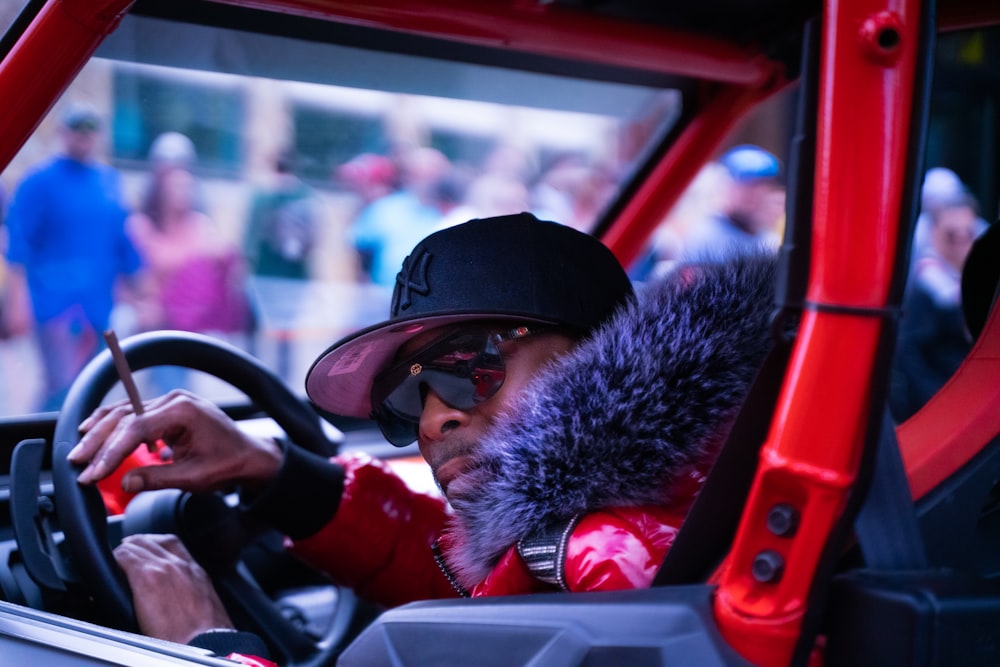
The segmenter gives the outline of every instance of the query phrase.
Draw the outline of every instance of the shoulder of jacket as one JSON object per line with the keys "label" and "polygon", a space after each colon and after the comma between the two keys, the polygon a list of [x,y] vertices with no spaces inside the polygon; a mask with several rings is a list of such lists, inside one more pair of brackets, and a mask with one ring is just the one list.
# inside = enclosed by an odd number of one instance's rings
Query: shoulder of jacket
{"label": "shoulder of jacket", "polygon": [[[614,531],[621,536],[626,534],[634,537],[629,543],[640,542],[646,546],[646,554],[640,555],[630,546],[626,547],[631,554],[645,560],[651,552],[666,553],[683,519],[683,515],[667,507],[651,506],[630,506],[609,508],[574,516],[547,526],[518,541],[516,549],[532,576],[541,581],[567,591],[566,566],[567,557],[573,541],[586,541],[599,549],[598,557],[615,558],[621,556],[622,540],[608,540],[608,531]],[[599,539],[591,540],[595,536]]]}

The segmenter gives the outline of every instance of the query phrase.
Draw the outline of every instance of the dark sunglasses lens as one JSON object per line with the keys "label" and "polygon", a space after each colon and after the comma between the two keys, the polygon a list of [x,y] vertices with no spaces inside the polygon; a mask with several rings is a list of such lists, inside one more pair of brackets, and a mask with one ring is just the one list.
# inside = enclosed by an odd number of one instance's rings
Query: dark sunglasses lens
{"label": "dark sunglasses lens", "polygon": [[386,440],[397,447],[404,447],[411,444],[417,440],[418,430],[418,421],[392,413],[389,409],[381,408],[375,412],[373,416]]}
{"label": "dark sunglasses lens", "polygon": [[[422,373],[407,380],[400,386],[400,390],[405,391],[407,397],[406,404],[410,406],[416,404],[416,415],[422,410],[426,392],[429,387],[440,399],[452,407],[464,410],[470,409],[495,394],[504,378],[504,372],[502,367],[485,368],[481,366],[458,373],[425,367]],[[392,401],[396,393],[387,400]]]}
{"label": "dark sunglasses lens", "polygon": [[466,333],[450,336],[377,378],[372,391],[373,414],[387,440],[398,446],[404,446],[416,440],[417,427],[427,391],[432,390],[443,401],[454,408],[466,410],[493,396],[499,389],[505,377],[504,365],[493,335],[485,332],[473,334]]}

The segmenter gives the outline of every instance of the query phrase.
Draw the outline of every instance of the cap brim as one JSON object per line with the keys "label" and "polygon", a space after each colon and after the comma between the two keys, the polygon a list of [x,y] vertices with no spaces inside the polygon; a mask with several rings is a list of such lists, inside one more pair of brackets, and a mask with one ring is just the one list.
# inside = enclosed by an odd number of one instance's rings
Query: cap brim
{"label": "cap brim", "polygon": [[306,375],[306,390],[308,398],[321,409],[334,414],[351,417],[369,418],[372,411],[370,396],[373,379],[392,362],[399,348],[412,338],[426,331],[464,322],[507,320],[522,322],[554,323],[539,318],[508,313],[451,313],[440,315],[426,315],[407,320],[402,318],[374,325],[354,333],[335,343],[317,358]]}

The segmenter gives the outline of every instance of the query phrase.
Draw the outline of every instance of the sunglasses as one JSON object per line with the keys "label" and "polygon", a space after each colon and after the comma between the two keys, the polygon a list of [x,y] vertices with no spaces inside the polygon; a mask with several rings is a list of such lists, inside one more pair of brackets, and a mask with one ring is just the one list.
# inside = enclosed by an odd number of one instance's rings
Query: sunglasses
{"label": "sunglasses", "polygon": [[386,439],[395,446],[407,446],[417,439],[419,422],[428,391],[433,391],[440,399],[453,408],[467,410],[493,397],[503,384],[506,374],[504,360],[499,346],[503,341],[519,339],[538,331],[524,326],[500,331],[493,329],[471,329],[450,333],[434,341],[405,360],[378,375],[374,380],[371,393],[372,415]]}

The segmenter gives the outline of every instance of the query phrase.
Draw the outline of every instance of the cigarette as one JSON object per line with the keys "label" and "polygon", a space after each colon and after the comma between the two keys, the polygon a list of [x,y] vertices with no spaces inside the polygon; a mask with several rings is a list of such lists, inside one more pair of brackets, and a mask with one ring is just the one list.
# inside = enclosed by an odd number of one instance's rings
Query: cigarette
{"label": "cigarette", "polygon": [[[140,416],[144,414],[144,407],[127,360],[119,345],[116,335],[113,330],[104,331],[104,337],[112,356],[118,374],[132,405],[135,415]],[[146,443],[148,450],[152,453],[157,451],[156,443]]]}

